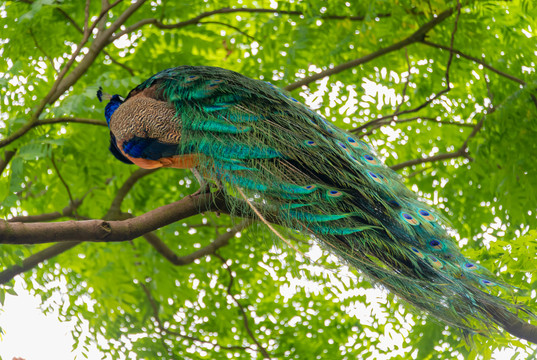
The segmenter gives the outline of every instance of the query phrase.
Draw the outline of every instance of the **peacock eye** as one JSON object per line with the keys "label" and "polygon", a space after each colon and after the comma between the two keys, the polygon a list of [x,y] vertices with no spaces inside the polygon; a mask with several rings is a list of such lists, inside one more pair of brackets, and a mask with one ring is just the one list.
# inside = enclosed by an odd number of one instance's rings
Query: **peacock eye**
{"label": "peacock eye", "polygon": [[436,240],[431,240],[429,243],[429,244],[432,248],[437,249],[439,250],[443,248],[443,244],[440,241]]}
{"label": "peacock eye", "polygon": [[402,214],[401,212],[401,217],[409,224],[415,226],[419,224],[419,223],[413,216],[408,213],[403,212]]}
{"label": "peacock eye", "polygon": [[304,143],[309,146],[317,146],[317,142],[316,144],[313,140],[306,140]]}
{"label": "peacock eye", "polygon": [[373,173],[375,172],[368,171],[368,174],[374,181],[378,183],[382,183],[382,181],[380,177],[379,178],[379,174]]}
{"label": "peacock eye", "polygon": [[372,156],[368,154],[365,154],[363,157],[367,162],[373,165],[377,165],[378,163],[376,159]]}
{"label": "peacock eye", "polygon": [[466,263],[465,264],[465,268],[469,270],[473,270],[477,269],[477,265],[476,265],[472,263],[468,262]]}
{"label": "peacock eye", "polygon": [[338,197],[342,196],[342,193],[340,191],[334,190],[329,190],[331,191],[327,191],[329,192],[327,193],[329,197]]}
{"label": "peacock eye", "polygon": [[434,219],[434,217],[429,211],[422,209],[418,212],[421,217],[429,221],[433,221]]}
{"label": "peacock eye", "polygon": [[420,251],[414,247],[411,247],[411,250],[419,257],[423,259],[424,258],[424,254]]}
{"label": "peacock eye", "polygon": [[191,75],[187,77],[186,76],[186,81],[189,82],[194,81],[200,78],[198,77],[200,76],[195,75]]}
{"label": "peacock eye", "polygon": [[344,143],[340,142],[338,142],[338,145],[343,149],[348,152],[348,148],[347,147]]}

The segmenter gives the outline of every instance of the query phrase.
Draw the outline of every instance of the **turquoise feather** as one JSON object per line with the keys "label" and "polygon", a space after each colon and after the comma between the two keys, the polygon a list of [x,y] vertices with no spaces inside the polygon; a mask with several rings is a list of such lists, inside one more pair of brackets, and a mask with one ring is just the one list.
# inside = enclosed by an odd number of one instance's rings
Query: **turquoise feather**
{"label": "turquoise feather", "polygon": [[[111,149],[122,162],[129,156],[132,161],[137,160],[122,149],[122,144],[132,138],[144,137],[138,128],[151,129],[151,141],[140,142],[144,148],[136,149],[143,159],[159,160],[159,149],[170,149],[163,144],[175,146],[174,155],[194,154],[202,159],[197,165],[197,170],[210,181],[228,184],[224,188],[231,209],[236,209],[234,215],[254,216],[250,208],[238,205],[244,202],[243,191],[259,213],[272,219],[275,214],[282,225],[311,234],[327,249],[365,274],[372,281],[385,287],[414,306],[445,322],[469,332],[501,326],[501,316],[515,312],[520,308],[490,294],[490,288],[509,288],[487,271],[462,255],[456,243],[447,233],[442,219],[403,185],[399,176],[381,163],[370,146],[346,133],[271,84],[247,78],[237,73],[218,68],[184,66],[162,71],[136,87],[119,107],[111,102],[106,112],[113,138]],[[159,100],[152,110],[142,106],[141,99],[145,97]],[[173,125],[178,132],[170,135],[161,123]],[[491,316],[491,309],[499,313],[500,317]],[[168,116],[161,121],[166,108]]]}

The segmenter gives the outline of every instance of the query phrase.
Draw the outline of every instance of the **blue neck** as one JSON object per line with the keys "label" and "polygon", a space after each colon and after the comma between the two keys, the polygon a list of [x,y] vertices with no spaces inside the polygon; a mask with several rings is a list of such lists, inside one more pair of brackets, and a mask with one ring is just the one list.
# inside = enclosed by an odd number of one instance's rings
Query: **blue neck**
{"label": "blue neck", "polygon": [[105,108],[105,116],[108,126],[110,123],[111,117],[112,115],[123,102],[123,101],[119,95],[113,95],[108,103]]}

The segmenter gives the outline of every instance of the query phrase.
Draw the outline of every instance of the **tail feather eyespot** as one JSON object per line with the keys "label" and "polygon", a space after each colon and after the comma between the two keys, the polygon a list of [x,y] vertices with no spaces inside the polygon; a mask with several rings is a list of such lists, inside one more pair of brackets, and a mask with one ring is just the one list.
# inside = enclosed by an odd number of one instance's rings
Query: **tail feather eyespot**
{"label": "tail feather eyespot", "polygon": [[424,209],[420,209],[418,212],[421,217],[426,220],[430,221],[434,221],[434,217],[429,211]]}
{"label": "tail feather eyespot", "polygon": [[368,154],[365,154],[363,157],[364,160],[365,158],[365,161],[372,165],[378,165],[378,161],[372,156]]}
{"label": "tail feather eyespot", "polygon": [[475,264],[470,262],[466,262],[464,265],[464,268],[468,270],[474,270],[478,269],[478,266]]}
{"label": "tail feather eyespot", "polygon": [[444,266],[442,262],[435,257],[433,256],[429,256],[428,260],[433,267],[437,269],[442,269]]}
{"label": "tail feather eyespot", "polygon": [[418,220],[413,217],[413,216],[408,213],[404,212],[402,212],[401,215],[402,219],[409,224],[414,226],[419,225],[419,224]]}
{"label": "tail feather eyespot", "polygon": [[342,196],[342,192],[335,190],[329,190],[327,193],[328,196],[334,198],[340,197]]}
{"label": "tail feather eyespot", "polygon": [[378,174],[374,173],[375,172],[368,171],[368,174],[371,179],[378,183],[382,183],[382,179],[380,178]]}
{"label": "tail feather eyespot", "polygon": [[418,256],[419,258],[424,259],[425,257],[425,256],[421,251],[414,247],[412,247],[410,248],[412,252]]}
{"label": "tail feather eyespot", "polygon": [[433,249],[440,250],[444,248],[444,244],[441,242],[435,239],[434,239],[430,241],[429,240],[429,244]]}

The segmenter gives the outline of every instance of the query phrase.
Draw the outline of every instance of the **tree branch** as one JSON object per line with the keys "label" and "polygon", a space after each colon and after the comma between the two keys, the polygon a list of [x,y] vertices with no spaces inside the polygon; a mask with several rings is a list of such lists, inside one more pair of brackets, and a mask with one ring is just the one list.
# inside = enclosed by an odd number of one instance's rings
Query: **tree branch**
{"label": "tree branch", "polygon": [[[499,75],[519,84],[526,87],[527,83],[525,81],[514,76],[501,71],[486,63],[482,60],[472,56],[466,54],[460,51],[461,50],[452,49],[452,51],[462,57],[472,61],[479,64],[493,72]],[[449,48],[443,45],[431,42],[424,39],[420,42],[428,46],[444,50],[449,50]],[[536,107],[537,107],[537,98],[534,94],[530,94],[530,96]]]}
{"label": "tree branch", "polygon": [[181,266],[189,264],[200,258],[204,257],[211,254],[214,254],[216,250],[224,246],[228,245],[230,239],[232,239],[239,232],[254,222],[252,220],[247,219],[238,224],[227,232],[220,235],[212,242],[208,245],[188,255],[182,256],[178,256],[157,236],[153,233],[148,233],[143,236],[157,251],[173,264],[177,266]]}
{"label": "tree branch", "polygon": [[140,284],[150,304],[154,318],[157,323],[158,330],[162,333],[171,335],[193,341],[214,346],[216,345],[222,349],[231,350],[249,350],[256,351],[250,347],[234,346],[223,346],[209,341],[205,341],[195,337],[184,335],[174,331],[172,331],[165,327],[161,319],[159,313],[159,305],[152,295],[150,291],[145,284],[141,283]]}
{"label": "tree branch", "polygon": [[15,150],[6,150],[4,153],[4,155],[2,159],[0,156],[0,175],[1,175],[9,163],[15,155],[17,151],[17,149],[13,149]]}
{"label": "tree branch", "polygon": [[46,222],[55,220],[64,217],[68,217],[72,216],[77,208],[82,204],[83,198],[81,199],[77,199],[73,201],[61,211],[51,212],[53,213],[47,213],[36,215],[20,216],[16,216],[7,220],[8,222],[13,223],[27,223]]}
{"label": "tree branch", "polygon": [[361,65],[381,56],[400,49],[424,39],[426,33],[447,18],[452,15],[454,9],[448,9],[443,12],[422,26],[412,34],[406,38],[398,42],[357,59],[336,66],[332,68],[307,77],[285,87],[285,90],[290,91],[299,88],[322,78],[333,75],[348,69]]}
{"label": "tree branch", "polygon": [[229,24],[221,22],[213,21],[202,21],[204,22],[199,22],[197,23],[201,25],[212,24],[219,25],[227,27],[232,29],[240,33],[248,38],[252,40],[256,40],[255,38],[239,28]]}
{"label": "tree branch", "polygon": [[38,121],[33,124],[32,127],[61,123],[77,123],[95,125],[99,126],[108,127],[106,121],[99,120],[95,119],[82,118],[64,117],[59,117],[61,118],[43,119]]}
{"label": "tree branch", "polygon": [[32,269],[40,263],[58,255],[74,247],[81,243],[77,241],[71,241],[69,242],[64,242],[53,245],[47,248],[29,256],[28,258],[24,259],[20,265],[15,265],[1,272],[0,273],[0,284],[4,284],[12,280],[15,276]]}
{"label": "tree branch", "polygon": [[[304,15],[304,13],[300,11],[290,11],[270,9],[240,8],[221,8],[218,9],[202,13],[191,19],[173,24],[165,24],[155,18],[149,18],[141,20],[118,33],[113,36],[110,40],[112,42],[124,35],[132,32],[143,26],[151,24],[160,29],[176,29],[191,25],[198,24],[203,19],[218,14],[225,14],[242,12],[251,13],[264,13],[286,15]],[[363,21],[365,17],[361,16],[329,15],[321,15],[320,18],[337,20],[348,19],[354,21]],[[391,16],[391,14],[379,14],[375,16],[381,18]]]}
{"label": "tree branch", "polygon": [[131,240],[164,226],[182,219],[207,211],[219,211],[228,212],[223,197],[218,193],[211,193],[195,196],[190,196],[176,202],[158,208],[133,218],[120,221],[89,220],[83,221],[72,221],[49,223],[9,223],[5,221],[0,221],[0,244],[33,244],[71,241],[75,239],[79,241],[102,242],[115,242]]}
{"label": "tree branch", "polygon": [[428,120],[440,124],[457,126],[461,127],[465,127],[474,128],[475,124],[466,123],[462,123],[453,121],[445,120],[438,120],[432,117],[427,117],[418,116],[409,118],[402,119],[398,118],[390,119],[385,118],[382,122],[378,122],[369,127],[366,133],[362,133],[358,136],[361,138],[372,134],[374,130],[386,125],[394,123],[396,125],[400,124],[414,121],[419,120]]}
{"label": "tree branch", "polygon": [[[444,94],[450,91],[451,88],[449,79],[450,75],[450,68],[452,63],[453,55],[453,51],[450,51],[448,59],[446,66],[445,77],[446,83],[446,87],[437,93],[432,94],[431,96],[427,98],[425,102],[414,108],[405,110],[403,111],[399,111],[400,106],[398,106],[396,110],[393,114],[380,117],[369,121],[356,128],[351,131],[357,133],[370,126],[381,122],[386,119],[390,119],[400,115],[411,113],[419,111]],[[457,12],[452,33],[451,32],[451,36],[450,49],[452,49],[454,41],[454,37],[458,27],[458,23],[460,15],[460,4],[457,0]],[[424,39],[419,39],[420,41]]]}
{"label": "tree branch", "polygon": [[123,0],[118,0],[102,10],[87,32],[85,30],[83,38],[67,62],[62,68],[48,93],[34,109],[29,121],[16,131],[6,138],[0,141],[0,148],[5,146],[18,139],[32,129],[47,105],[53,103],[71,86],[80,78],[94,61],[98,55],[107,44],[109,38],[138,8],[144,4],[146,0],[140,0],[129,6],[125,12],[120,15],[108,30],[98,35],[92,43],[87,53],[79,64],[67,75],[80,52],[89,39],[93,30],[104,16],[114,7]]}
{"label": "tree branch", "polygon": [[57,72],[54,66],[54,63],[52,59],[39,44],[36,37],[31,28],[32,27],[27,28],[29,29],[30,36],[31,36],[37,49],[41,52],[48,61],[51,68]]}
{"label": "tree branch", "polygon": [[[58,177],[64,186],[67,192],[68,196],[70,200],[70,204],[74,204],[75,202],[71,192],[70,188],[65,180],[61,174],[55,161],[54,154],[51,155],[51,160],[53,167],[54,168],[56,172]],[[78,207],[72,207],[72,212],[75,217],[77,217],[76,208]]]}
{"label": "tree branch", "polygon": [[159,169],[147,169],[139,168],[131,174],[123,184],[116,194],[107,213],[104,217],[104,219],[117,219],[121,212],[121,205],[124,199],[128,193],[136,183],[139,180],[145,176],[151,174]]}
{"label": "tree branch", "polygon": [[246,331],[249,336],[254,342],[261,353],[266,360],[271,358],[269,354],[265,348],[261,345],[253,333],[249,325],[248,316],[244,308],[240,302],[236,298],[233,294],[231,290],[234,280],[233,272],[231,270],[230,266],[227,265],[226,261],[223,257],[218,254],[214,255],[221,260],[223,264],[223,266],[229,274],[230,278],[230,281],[227,287],[227,293],[240,310],[243,319],[243,323]]}
{"label": "tree branch", "polygon": [[[22,265],[15,265],[7,269],[0,273],[0,284],[8,282],[15,276],[23,272],[30,270],[38,264],[72,248],[82,242],[80,241],[69,241],[56,244],[34,254],[22,261]],[[30,216],[14,217],[7,222],[38,222],[54,220],[64,216],[70,216],[73,212],[82,202],[85,197],[91,190],[85,194],[83,198],[70,204],[60,212]],[[145,171],[143,176],[139,172],[135,171],[125,182],[118,192],[112,203],[116,206],[120,207],[119,199],[123,200],[125,196],[124,193],[125,189],[130,189],[137,180],[153,171]],[[107,214],[109,216],[110,210]]]}

